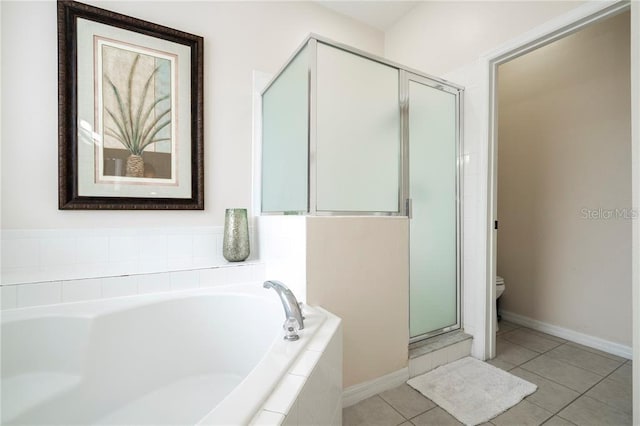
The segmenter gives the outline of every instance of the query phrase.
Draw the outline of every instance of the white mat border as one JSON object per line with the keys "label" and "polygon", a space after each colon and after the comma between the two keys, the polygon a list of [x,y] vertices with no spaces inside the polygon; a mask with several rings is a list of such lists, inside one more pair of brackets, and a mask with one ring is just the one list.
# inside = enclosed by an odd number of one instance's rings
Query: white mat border
{"label": "white mat border", "polygon": [[[444,365],[415,377],[407,381],[407,384],[419,392],[426,397],[430,399],[440,407],[459,421],[468,426],[475,426],[487,422],[512,408],[530,395],[537,391],[538,387],[537,385],[499,368],[470,356]],[[513,394],[507,396],[507,401],[510,405],[503,410],[490,416],[490,417],[478,419],[476,423],[465,423],[464,419],[460,419],[453,414],[454,408],[446,399],[441,399],[436,395],[435,397],[425,394],[417,388],[410,384],[423,376],[434,373],[444,368],[451,368],[452,364],[459,363],[468,359],[482,363],[491,370],[492,369],[500,372],[500,374],[508,374],[525,383],[531,385],[533,389],[530,392],[525,390],[525,394],[521,396]],[[508,399],[515,396],[518,398]]]}

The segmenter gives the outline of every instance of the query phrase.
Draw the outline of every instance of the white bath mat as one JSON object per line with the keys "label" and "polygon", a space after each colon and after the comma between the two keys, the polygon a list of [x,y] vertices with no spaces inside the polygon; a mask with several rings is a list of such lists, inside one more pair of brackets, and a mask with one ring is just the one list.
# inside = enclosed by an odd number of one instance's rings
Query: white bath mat
{"label": "white bath mat", "polygon": [[407,383],[466,425],[476,425],[487,421],[515,405],[528,395],[536,391],[537,386],[498,368],[470,357],[466,357],[411,379]]}

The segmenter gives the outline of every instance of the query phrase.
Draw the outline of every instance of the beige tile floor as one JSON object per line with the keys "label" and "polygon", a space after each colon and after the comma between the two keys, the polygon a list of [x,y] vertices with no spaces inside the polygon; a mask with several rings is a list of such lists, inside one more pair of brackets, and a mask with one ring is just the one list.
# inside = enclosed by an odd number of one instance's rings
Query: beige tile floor
{"label": "beige tile floor", "polygon": [[[501,321],[497,339],[497,357],[488,362],[537,385],[538,390],[507,411],[490,420],[486,425],[579,425],[610,426],[632,425],[632,406],[631,361],[507,322]],[[364,425],[368,426],[461,425],[457,420],[426,397],[405,384],[399,387],[381,393],[343,410],[343,426]]]}

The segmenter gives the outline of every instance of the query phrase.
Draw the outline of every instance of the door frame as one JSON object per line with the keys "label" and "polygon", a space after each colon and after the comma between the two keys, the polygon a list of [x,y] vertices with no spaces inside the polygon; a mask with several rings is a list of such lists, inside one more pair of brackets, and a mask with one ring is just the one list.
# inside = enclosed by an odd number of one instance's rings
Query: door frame
{"label": "door frame", "polygon": [[[503,63],[576,32],[594,23],[631,9],[631,74],[632,100],[631,104],[632,124],[632,206],[636,212],[640,206],[640,85],[638,77],[640,73],[640,2],[624,1],[589,2],[536,28],[484,55],[480,59],[484,94],[487,101],[482,107],[486,113],[481,116],[489,117],[485,124],[483,141],[487,155],[486,218],[485,216],[486,242],[485,294],[484,309],[485,333],[482,351],[486,360],[495,356],[495,333],[493,318],[495,314],[495,283],[497,256],[497,233],[493,226],[497,217],[497,128],[496,79],[498,66]],[[633,302],[633,359],[640,359],[640,245],[640,225],[636,219],[632,224],[632,280]],[[640,367],[633,366],[633,407],[640,407]],[[634,410],[634,425],[640,425],[640,410]]]}

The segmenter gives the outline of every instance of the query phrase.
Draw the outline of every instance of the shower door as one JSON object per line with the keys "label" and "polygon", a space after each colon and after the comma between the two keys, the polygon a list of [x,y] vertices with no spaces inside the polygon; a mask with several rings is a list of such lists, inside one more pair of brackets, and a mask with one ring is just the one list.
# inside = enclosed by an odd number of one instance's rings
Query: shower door
{"label": "shower door", "polygon": [[404,106],[409,112],[405,114],[404,133],[405,158],[409,159],[405,180],[408,184],[408,213],[410,217],[410,335],[412,342],[460,328],[460,278],[459,257],[460,237],[459,178],[458,161],[460,133],[459,129],[460,91],[433,80],[406,72],[403,79],[405,98]]}

